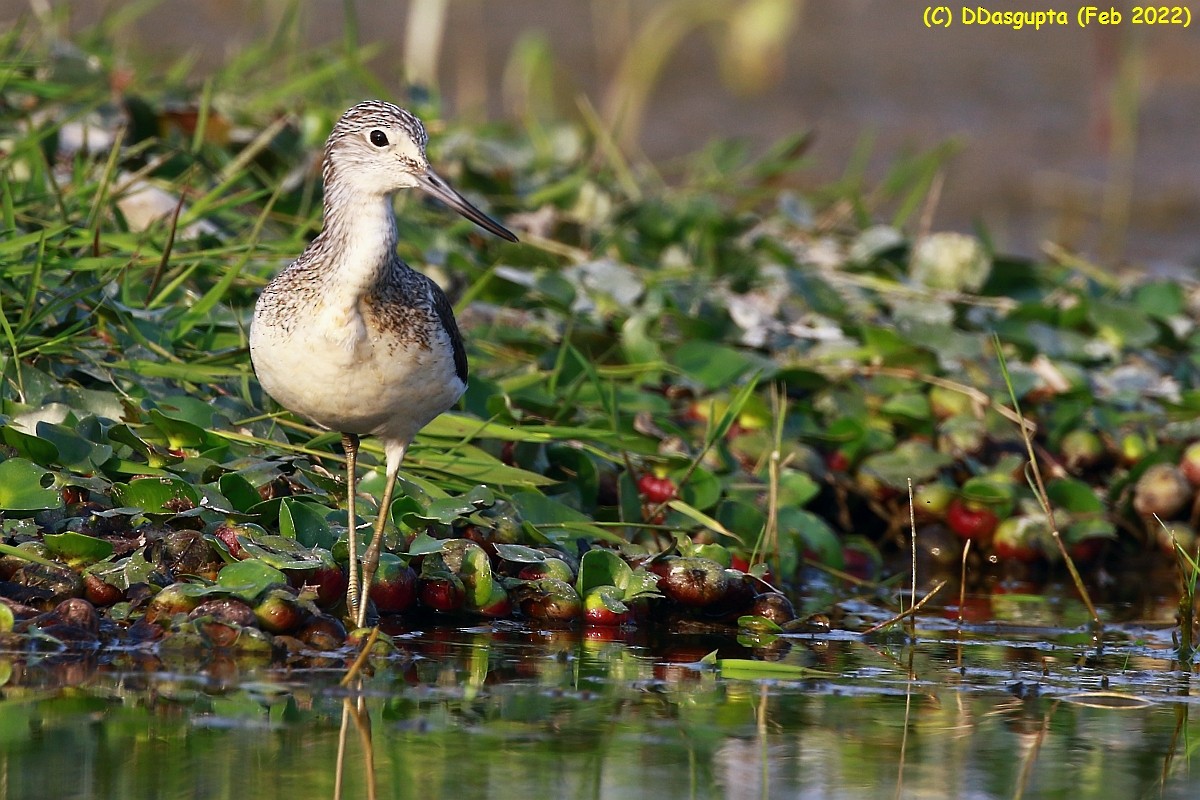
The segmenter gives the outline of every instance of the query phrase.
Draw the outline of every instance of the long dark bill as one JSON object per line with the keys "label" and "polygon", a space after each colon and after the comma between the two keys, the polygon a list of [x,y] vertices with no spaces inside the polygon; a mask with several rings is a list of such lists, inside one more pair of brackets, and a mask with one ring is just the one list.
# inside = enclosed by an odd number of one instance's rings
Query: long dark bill
{"label": "long dark bill", "polygon": [[474,206],[432,170],[428,170],[425,175],[417,177],[421,188],[444,203],[449,207],[482,228],[502,238],[512,242],[519,241],[515,235]]}

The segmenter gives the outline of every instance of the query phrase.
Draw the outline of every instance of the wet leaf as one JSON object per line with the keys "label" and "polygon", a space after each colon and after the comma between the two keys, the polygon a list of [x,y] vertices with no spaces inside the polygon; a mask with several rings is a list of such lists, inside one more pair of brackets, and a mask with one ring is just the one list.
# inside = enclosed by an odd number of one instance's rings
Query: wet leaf
{"label": "wet leaf", "polygon": [[494,493],[486,486],[479,485],[473,488],[466,493],[456,497],[442,498],[431,501],[422,511],[412,512],[411,516],[424,520],[449,524],[462,517],[468,516],[495,503]]}
{"label": "wet leaf", "polygon": [[610,550],[595,548],[586,552],[581,559],[576,584],[576,590],[581,597],[585,597],[592,589],[602,586],[613,586],[622,591],[626,588],[633,571],[620,556]]}
{"label": "wet leaf", "polygon": [[60,463],[59,453],[57,447],[49,441],[20,431],[10,425],[5,425],[0,428],[0,436],[5,444],[14,450],[17,454],[43,466],[50,466]]}
{"label": "wet leaf", "polygon": [[272,584],[287,584],[286,574],[258,560],[249,559],[227,565],[218,573],[216,585],[222,590],[251,602]]}
{"label": "wet leaf", "polygon": [[547,555],[539,550],[523,545],[499,543],[495,545],[496,552],[501,559],[518,563],[540,563],[546,561]]}
{"label": "wet leaf", "polygon": [[127,484],[114,484],[113,489],[114,500],[119,506],[138,508],[149,514],[177,514],[199,506],[201,498],[199,491],[193,486],[178,478],[162,476],[135,479]]}
{"label": "wet leaf", "polygon": [[337,539],[326,519],[325,513],[312,503],[285,497],[280,506],[279,519],[280,533],[284,538],[292,539],[307,548],[321,547],[330,550]]}
{"label": "wet leaf", "polygon": [[114,547],[110,542],[72,531],[68,531],[61,534],[46,534],[43,538],[49,552],[75,566],[101,561],[113,555]]}
{"label": "wet leaf", "polygon": [[248,513],[256,505],[261,502],[261,497],[255,487],[242,475],[238,473],[226,473],[221,476],[218,482],[218,486],[222,494],[228,499],[234,510],[244,513]]}
{"label": "wet leaf", "polygon": [[43,487],[42,482],[50,472],[24,458],[10,458],[0,463],[0,509],[11,511],[37,511],[60,508],[63,504],[62,498],[59,492],[52,488]]}
{"label": "wet leaf", "polygon": [[588,516],[544,495],[529,491],[521,491],[513,494],[511,500],[524,522],[542,535],[552,539],[558,538],[565,539],[581,535],[589,535],[602,540],[620,542],[625,541],[612,533],[593,524]]}

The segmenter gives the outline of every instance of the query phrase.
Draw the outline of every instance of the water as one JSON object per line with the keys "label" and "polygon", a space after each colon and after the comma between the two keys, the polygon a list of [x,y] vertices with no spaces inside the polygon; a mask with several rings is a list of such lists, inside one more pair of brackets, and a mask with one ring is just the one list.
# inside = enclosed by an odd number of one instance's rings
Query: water
{"label": "water", "polygon": [[[1195,797],[1200,780],[1189,768],[1200,726],[1191,716],[1190,677],[1171,662],[1171,630],[1158,622],[1111,624],[1097,641],[1079,605],[1028,598],[1035,614],[963,627],[944,615],[923,617],[915,644],[901,633],[863,635],[845,630],[785,637],[764,646],[731,637],[540,631],[509,625],[396,631],[399,655],[374,661],[357,686],[341,688],[346,660],[302,659],[288,666],[268,659],[196,652],[132,651],[77,657],[7,653],[0,666],[0,798],[334,798],[340,735],[346,725],[342,797],[406,797],[439,798],[993,798],[1067,796],[1074,798]],[[801,680],[729,679],[695,663],[713,649],[723,658],[767,657],[821,672]],[[355,708],[369,724],[355,725]]]}

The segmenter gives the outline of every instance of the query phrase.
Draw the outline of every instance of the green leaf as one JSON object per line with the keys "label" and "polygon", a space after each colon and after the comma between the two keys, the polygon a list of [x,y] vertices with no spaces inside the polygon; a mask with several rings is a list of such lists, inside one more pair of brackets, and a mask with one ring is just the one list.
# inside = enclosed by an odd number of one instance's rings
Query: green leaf
{"label": "green leaf", "polygon": [[285,498],[280,506],[279,519],[280,534],[285,538],[291,539],[308,548],[319,547],[331,550],[337,538],[333,533],[325,516],[313,503],[301,501],[291,498]]}
{"label": "green leaf", "polygon": [[38,511],[61,508],[64,504],[60,494],[55,488],[43,487],[42,483],[45,477],[50,474],[47,470],[23,458],[10,458],[0,463],[0,509],[11,511]]}
{"label": "green leaf", "polygon": [[869,456],[862,461],[861,470],[877,479],[884,484],[896,489],[905,489],[910,478],[914,484],[923,483],[933,478],[939,472],[955,461],[951,456],[937,451],[922,439],[903,442],[890,451]]}
{"label": "green leaf", "polygon": [[218,482],[218,487],[221,493],[231,504],[234,510],[244,513],[249,513],[251,508],[263,501],[254,485],[240,473],[226,473],[221,476]]}
{"label": "green leaf", "polygon": [[161,476],[135,479],[128,484],[113,484],[113,497],[118,506],[139,508],[148,514],[176,514],[200,506],[201,494],[194,486],[174,477]]}
{"label": "green leaf", "polygon": [[35,553],[17,546],[0,543],[0,555],[6,555],[15,557],[19,559],[46,566],[57,567],[62,565],[57,562],[44,558]]}
{"label": "green leaf", "polygon": [[477,609],[487,605],[492,593],[493,580],[490,561],[485,551],[475,542],[464,539],[445,540],[441,553],[446,566],[461,579],[467,593],[466,599],[468,607]]}
{"label": "green leaf", "polygon": [[[15,623],[15,617],[10,607],[5,603],[0,603],[0,633],[8,633],[13,630]],[[1,686],[7,681],[0,681]]]}
{"label": "green leaf", "polygon": [[37,437],[54,445],[58,452],[58,463],[70,469],[90,472],[113,456],[113,448],[103,444],[97,444],[88,440],[75,431],[61,425],[40,421],[36,427]]}
{"label": "green leaf", "polygon": [[658,589],[659,576],[649,572],[645,567],[637,567],[630,575],[626,581],[622,598],[627,601],[640,597],[653,597],[660,596]]}
{"label": "green leaf", "polygon": [[1120,347],[1135,348],[1147,346],[1156,341],[1159,335],[1159,329],[1147,316],[1128,304],[1096,300],[1089,307],[1089,319],[1102,337]]}
{"label": "green leaf", "polygon": [[618,555],[610,550],[599,548],[595,548],[586,552],[580,561],[576,585],[576,590],[581,597],[585,597],[592,589],[602,586],[612,586],[623,591],[628,583],[633,571],[627,563]]}
{"label": "green leaf", "polygon": [[1133,297],[1134,303],[1140,310],[1149,315],[1164,321],[1184,313],[1186,300],[1182,287],[1175,281],[1155,281],[1143,284],[1135,289]]}
{"label": "green leaf", "polygon": [[808,473],[791,470],[782,470],[779,479],[779,503],[785,506],[802,507],[816,497],[821,492],[821,487]]}
{"label": "green leaf", "polygon": [[57,447],[51,442],[36,436],[30,435],[18,430],[10,425],[4,425],[0,430],[0,436],[5,444],[12,448],[20,455],[44,466],[49,466],[61,463]]}
{"label": "green leaf", "polygon": [[258,560],[248,559],[227,565],[220,570],[217,577],[216,585],[229,593],[251,602],[267,588],[274,584],[287,584],[286,574]]}
{"label": "green leaf", "polygon": [[752,353],[701,339],[693,339],[685,342],[676,349],[671,358],[671,363],[687,377],[707,389],[723,388],[735,383],[738,379],[755,370],[774,372],[773,363]]}
{"label": "green leaf", "polygon": [[[843,566],[842,541],[825,520],[809,511],[795,508],[781,508],[779,518],[779,528],[797,535],[804,546],[803,550],[808,550],[816,554],[821,563],[838,568]],[[785,575],[790,571],[781,570]]]}
{"label": "green leaf", "polygon": [[490,484],[509,487],[536,487],[553,485],[556,481],[526,470],[509,466],[487,454],[468,447],[462,447],[452,454],[419,449],[405,461],[406,467],[416,467],[441,472],[458,479],[476,484]]}
{"label": "green leaf", "polygon": [[410,515],[419,519],[448,524],[495,504],[495,494],[486,486],[481,485],[473,488],[465,494],[457,497],[442,498],[431,501],[426,508],[418,512],[414,512]]}
{"label": "green leaf", "polygon": [[524,545],[499,543],[494,546],[498,556],[504,560],[519,563],[541,563],[547,559],[547,555],[541,551]]}
{"label": "green leaf", "polygon": [[737,623],[739,629],[747,630],[753,633],[761,634],[766,633],[783,633],[783,628],[773,621],[767,618],[755,615],[746,615],[738,618]]}
{"label": "green leaf", "polygon": [[1100,513],[1104,511],[1104,503],[1089,484],[1073,478],[1063,478],[1049,482],[1046,487],[1047,494],[1053,507],[1062,509],[1071,513]]}
{"label": "green leaf", "polygon": [[[720,480],[710,471],[702,467],[697,467],[693,472],[687,482],[680,487],[680,495],[682,500],[691,506],[699,510],[704,511],[713,508],[721,497],[722,489]],[[686,470],[682,468],[672,473],[672,478],[679,480]]]}
{"label": "green leaf", "polygon": [[739,541],[744,541],[743,537],[732,532],[716,519],[702,512],[681,500],[676,499],[669,502],[667,506],[680,513],[712,531]]}
{"label": "green leaf", "polygon": [[110,557],[114,551],[113,545],[109,542],[73,531],[68,531],[61,534],[46,534],[43,539],[49,552],[65,560],[72,566],[94,563]]}
{"label": "green leaf", "polygon": [[148,414],[150,420],[154,428],[162,434],[161,440],[171,449],[195,448],[204,445],[207,441],[207,435],[205,430],[189,422],[167,416],[157,409],[151,409]]}
{"label": "green leaf", "polygon": [[890,396],[883,404],[881,412],[894,416],[898,416],[917,421],[924,421],[932,418],[928,394],[920,392],[904,392]]}
{"label": "green leaf", "polygon": [[761,680],[802,680],[815,677],[832,677],[833,673],[810,669],[806,667],[779,662],[762,661],[750,659],[727,658],[723,659],[717,658],[714,664],[720,676],[725,679],[754,681]]}
{"label": "green leaf", "polygon": [[582,535],[623,544],[624,539],[592,523],[591,518],[559,502],[539,493],[528,491],[520,491],[512,494],[511,501],[525,523],[529,525],[538,533],[551,539],[566,539]]}
{"label": "green leaf", "polygon": [[316,568],[325,562],[320,556],[293,539],[282,536],[272,535],[261,536],[253,539],[239,535],[238,541],[244,551],[265,564],[280,570],[285,569],[293,569],[300,570]]}

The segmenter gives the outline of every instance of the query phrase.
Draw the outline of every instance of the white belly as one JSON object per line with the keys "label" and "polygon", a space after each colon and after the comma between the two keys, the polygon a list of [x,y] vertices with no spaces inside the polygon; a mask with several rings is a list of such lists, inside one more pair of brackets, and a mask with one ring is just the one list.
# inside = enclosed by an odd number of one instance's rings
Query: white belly
{"label": "white belly", "polygon": [[334,314],[326,310],[292,321],[290,330],[261,323],[257,312],[250,334],[251,359],[262,387],[278,404],[331,430],[346,433],[371,434],[407,442],[432,419],[452,406],[465,390],[465,384],[457,375],[449,336],[437,326],[427,343],[405,341],[385,331],[371,330],[357,311]]}

